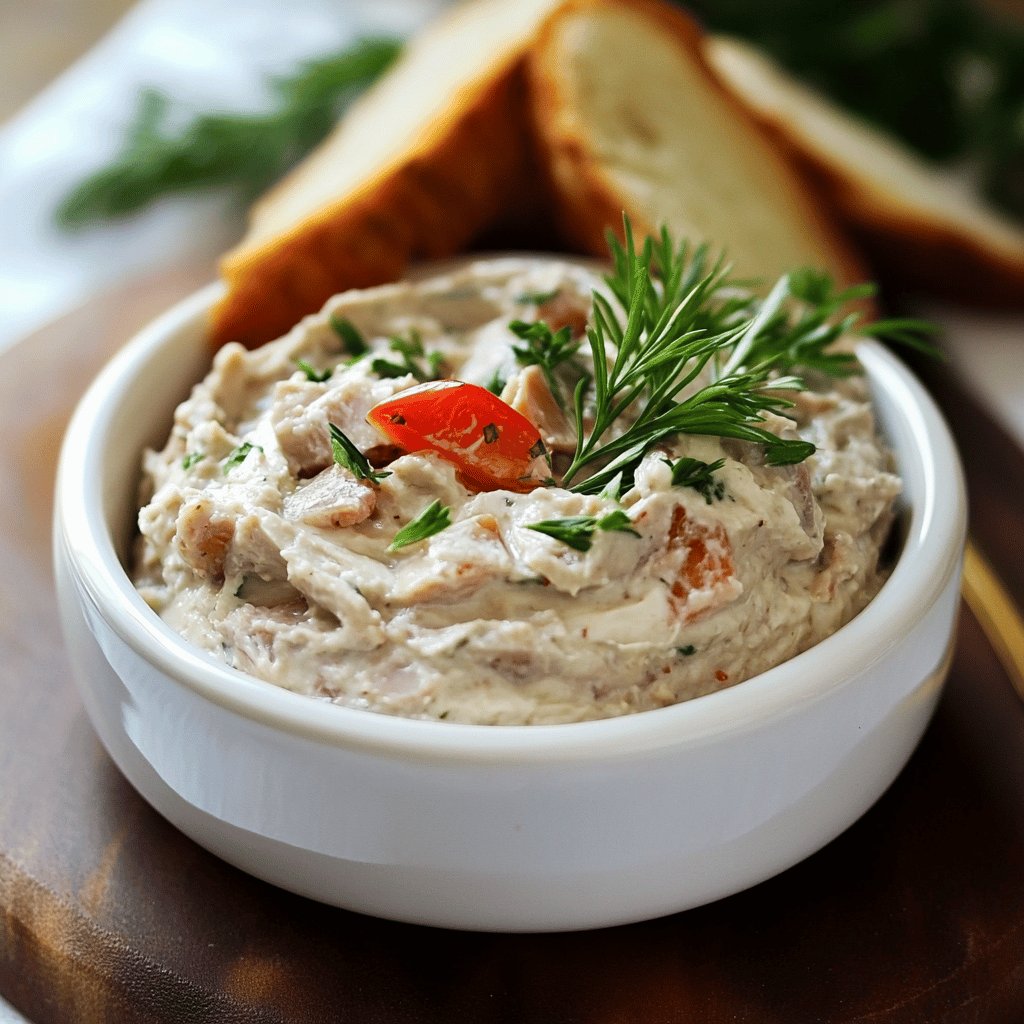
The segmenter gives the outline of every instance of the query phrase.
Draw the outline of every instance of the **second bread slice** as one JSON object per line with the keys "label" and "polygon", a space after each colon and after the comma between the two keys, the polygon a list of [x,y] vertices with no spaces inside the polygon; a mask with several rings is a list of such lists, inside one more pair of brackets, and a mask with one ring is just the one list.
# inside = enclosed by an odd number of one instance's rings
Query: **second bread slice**
{"label": "second bread slice", "polygon": [[1024,308],[1024,229],[989,210],[964,185],[949,180],[893,138],[850,115],[792,77],[755,48],[724,36],[707,39],[707,55],[725,83],[762,121],[783,147],[792,153],[860,239],[885,278],[928,293],[971,303]]}
{"label": "second bread slice", "polygon": [[842,283],[864,278],[860,261],[791,165],[779,155],[747,112],[721,87],[703,58],[700,31],[686,15],[657,0],[570,0],[555,11],[544,26],[529,63],[535,125],[565,237],[588,253],[604,254],[606,228],[619,226],[625,211],[639,234],[652,232],[664,224],[677,236],[722,246],[738,275],[769,280],[797,266],[826,268]]}

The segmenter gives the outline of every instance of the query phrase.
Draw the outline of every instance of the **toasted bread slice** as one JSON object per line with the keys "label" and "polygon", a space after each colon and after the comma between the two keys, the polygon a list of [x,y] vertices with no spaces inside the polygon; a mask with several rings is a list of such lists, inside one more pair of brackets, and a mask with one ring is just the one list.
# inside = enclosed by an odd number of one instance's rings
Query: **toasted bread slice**
{"label": "toasted bread slice", "polygon": [[940,296],[976,303],[1024,306],[1024,229],[992,212],[963,186],[948,179],[890,136],[857,119],[796,80],[755,48],[730,38],[711,37],[706,40],[708,59],[723,81],[801,163],[862,242],[887,279]]}
{"label": "toasted bread slice", "polygon": [[800,265],[828,269],[842,283],[864,279],[859,258],[787,160],[778,154],[750,114],[721,86],[704,59],[701,34],[694,22],[670,5],[654,0],[568,0],[548,17],[528,63],[536,131],[551,177],[563,232],[572,243],[593,255],[606,253],[605,229],[620,229],[624,211],[638,232],[650,233],[664,224],[676,235],[724,248],[737,275],[768,280]]}
{"label": "toasted bread slice", "polygon": [[554,0],[479,0],[457,7],[413,41],[391,71],[355,104],[330,137],[253,208],[248,235],[221,262],[228,293],[213,313],[212,336],[216,344],[235,339],[252,346],[280,335],[337,291],[396,279],[411,258],[452,255],[536,186],[525,110],[523,56]]}

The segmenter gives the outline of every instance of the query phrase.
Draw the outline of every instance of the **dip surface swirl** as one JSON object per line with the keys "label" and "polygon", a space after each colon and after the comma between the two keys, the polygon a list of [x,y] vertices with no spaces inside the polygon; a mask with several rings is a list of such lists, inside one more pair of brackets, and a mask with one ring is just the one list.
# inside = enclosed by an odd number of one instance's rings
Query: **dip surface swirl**
{"label": "dip surface swirl", "polygon": [[[236,668],[291,690],[348,706],[409,717],[484,724],[536,724],[598,719],[666,706],[729,686],[778,664],[834,632],[867,604],[885,578],[879,560],[901,484],[879,439],[863,380],[810,376],[787,420],[767,414],[767,429],[814,442],[818,451],[799,465],[768,466],[762,444],[677,434],[647,452],[622,500],[544,485],[525,492],[468,487],[452,463],[431,452],[401,453],[365,419],[371,408],[419,384],[391,340],[412,338],[425,354],[411,362],[415,371],[432,366],[461,381],[501,388],[501,397],[536,426],[556,466],[572,452],[574,428],[537,367],[516,363],[509,321],[539,319],[581,335],[600,276],[559,260],[507,258],[475,262],[439,277],[345,293],[278,341],[251,352],[233,344],[220,349],[208,376],[178,408],[165,449],[146,453],[134,579],[145,600],[183,637]],[[540,522],[579,516],[601,519],[619,510],[629,516],[629,529],[594,530],[588,551],[530,528]],[[363,481],[333,460],[330,423],[389,476]],[[398,533],[435,501],[448,508],[452,525],[398,550],[388,550]],[[707,487],[673,485],[670,464],[683,457],[721,464]],[[338,324],[351,325],[370,350],[355,359]],[[589,359],[584,343],[576,360],[584,373]]]}

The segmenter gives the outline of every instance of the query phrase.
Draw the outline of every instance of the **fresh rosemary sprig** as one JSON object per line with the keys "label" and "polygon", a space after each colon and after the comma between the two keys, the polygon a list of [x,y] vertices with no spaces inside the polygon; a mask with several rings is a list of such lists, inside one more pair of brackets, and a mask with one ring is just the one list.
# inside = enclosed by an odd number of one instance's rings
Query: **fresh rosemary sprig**
{"label": "fresh rosemary sprig", "polygon": [[913,349],[933,359],[944,360],[944,354],[929,338],[938,332],[938,326],[918,319],[906,318],[893,318],[874,322],[860,327],[860,335],[868,336],[897,345]]}
{"label": "fresh rosemary sprig", "polygon": [[397,40],[366,38],[335,54],[303,63],[293,76],[274,79],[270,84],[277,103],[268,113],[199,113],[178,130],[167,125],[180,119],[167,96],[153,88],[142,91],[134,122],[128,127],[123,147],[112,163],[89,176],[64,197],[54,214],[57,222],[65,230],[131,213],[167,194],[219,186],[236,187],[247,200],[275,180],[325,136],[349,102],[382,73],[400,51]]}
{"label": "fresh rosemary sprig", "polygon": [[[563,486],[580,493],[601,493],[611,481],[621,476],[620,493],[628,491],[641,460],[658,441],[675,434],[710,435],[763,444],[768,465],[800,463],[816,450],[811,442],[777,436],[763,425],[768,414],[782,414],[793,405],[787,394],[803,388],[802,372],[812,370],[842,376],[856,367],[854,356],[829,349],[836,339],[857,325],[856,313],[836,320],[844,304],[870,293],[866,287],[836,292],[829,276],[804,270],[783,276],[762,300],[732,281],[721,257],[713,261],[706,246],[675,245],[666,229],[637,248],[627,217],[624,244],[609,235],[614,271],[604,279],[622,314],[599,292],[594,292],[592,320],[587,333],[594,364],[593,377],[581,377],[575,389],[573,406],[577,441],[574,455],[562,478]],[[914,320],[876,323],[866,332],[926,348],[929,326]],[[619,417],[629,418],[624,430]]]}
{"label": "fresh rosemary sprig", "polygon": [[412,544],[428,538],[442,531],[451,525],[450,508],[441,504],[439,500],[434,500],[416,517],[398,531],[388,548],[388,552],[393,552]]}
{"label": "fresh rosemary sprig", "polygon": [[330,423],[329,428],[332,451],[335,463],[349,470],[358,479],[367,480],[374,484],[391,475],[390,471],[374,471],[367,459],[336,424]]}
{"label": "fresh rosemary sprig", "polygon": [[[581,378],[574,395],[577,446],[562,485],[583,493],[599,493],[619,472],[623,475],[623,490],[628,490],[643,455],[659,440],[676,433],[707,434],[763,443],[769,464],[800,462],[815,450],[809,442],[781,438],[760,426],[765,412],[779,412],[792,404],[780,392],[801,386],[795,377],[772,377],[772,367],[738,368],[693,391],[696,380],[711,360],[725,358],[759,319],[773,314],[763,306],[751,321],[737,323],[735,302],[717,303],[719,292],[731,283],[722,259],[711,262],[706,245],[691,251],[686,241],[675,247],[667,231],[636,248],[628,218],[625,223],[625,247],[610,235],[614,271],[605,280],[626,314],[624,323],[605,296],[595,291],[592,320],[587,332],[594,364],[593,379]],[[633,418],[622,433],[611,434],[612,425],[628,410]],[[593,390],[589,417],[586,404],[589,391]]]}
{"label": "fresh rosemary sprig", "polygon": [[585,552],[591,549],[594,533],[598,530],[613,532],[625,532],[640,537],[627,513],[621,509],[616,509],[601,517],[579,515],[527,524],[527,528],[551,537],[578,551]]}
{"label": "fresh rosemary sprig", "polygon": [[789,273],[779,281],[762,306],[760,319],[755,316],[726,363],[727,372],[741,365],[752,367],[766,366],[799,371],[815,370],[833,376],[846,376],[859,372],[856,357],[850,352],[831,348],[840,337],[853,331],[913,348],[934,357],[940,353],[927,339],[937,329],[926,321],[907,319],[882,320],[858,327],[861,314],[854,312],[839,316],[849,303],[872,297],[876,290],[874,285],[865,283],[837,291],[832,277],[826,272],[803,268]]}

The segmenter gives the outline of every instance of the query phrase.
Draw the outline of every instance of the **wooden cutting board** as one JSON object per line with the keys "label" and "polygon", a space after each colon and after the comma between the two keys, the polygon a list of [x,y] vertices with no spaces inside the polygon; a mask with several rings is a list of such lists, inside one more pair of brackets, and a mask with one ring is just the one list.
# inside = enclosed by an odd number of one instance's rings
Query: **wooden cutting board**
{"label": "wooden cutting board", "polygon": [[[49,563],[51,479],[63,423],[89,378],[138,322],[199,282],[194,272],[105,297],[0,357],[0,912],[0,991],[35,1022],[333,1021],[388,1022],[729,1022],[920,1024],[924,1022],[1017,1023],[1024,1015],[1024,710],[973,618],[963,615],[950,683],[934,722],[906,770],[873,810],[825,850],[777,878],[717,904],[649,923],[581,934],[530,936],[475,935],[394,924],[318,905],[254,880],[214,858],[170,827],[137,796],[105,757],[80,707],[59,633]],[[932,382],[967,448],[975,536],[1024,606],[1023,510],[1024,457],[941,370]]]}

